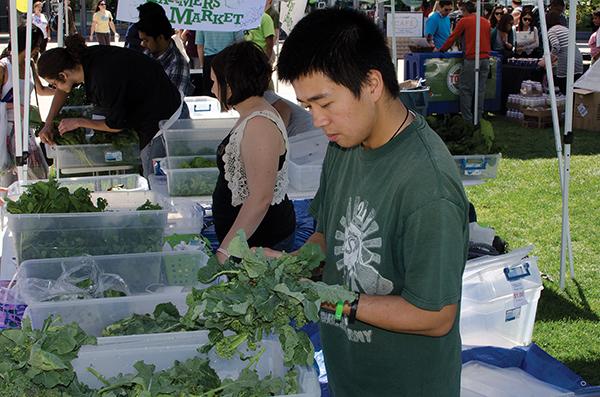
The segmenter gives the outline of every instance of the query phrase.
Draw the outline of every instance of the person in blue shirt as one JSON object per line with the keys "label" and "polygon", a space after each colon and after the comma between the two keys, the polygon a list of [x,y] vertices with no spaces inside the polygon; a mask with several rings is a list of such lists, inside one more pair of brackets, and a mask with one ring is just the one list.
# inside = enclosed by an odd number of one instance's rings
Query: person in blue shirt
{"label": "person in blue shirt", "polygon": [[440,48],[445,42],[450,35],[451,31],[451,22],[448,16],[453,10],[452,0],[441,0],[439,3],[439,9],[432,13],[427,20],[425,28],[425,35],[431,47]]}

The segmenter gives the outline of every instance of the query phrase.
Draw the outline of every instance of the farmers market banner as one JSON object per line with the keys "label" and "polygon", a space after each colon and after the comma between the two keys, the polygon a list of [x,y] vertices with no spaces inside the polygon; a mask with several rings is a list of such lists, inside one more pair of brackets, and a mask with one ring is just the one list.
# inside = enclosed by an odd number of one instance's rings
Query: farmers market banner
{"label": "farmers market banner", "polygon": [[[251,29],[259,26],[261,18],[264,12],[265,0],[151,0],[163,7],[174,28],[210,31],[237,31]],[[122,0],[118,3],[116,20],[128,22],[138,22],[138,6],[147,0]]]}

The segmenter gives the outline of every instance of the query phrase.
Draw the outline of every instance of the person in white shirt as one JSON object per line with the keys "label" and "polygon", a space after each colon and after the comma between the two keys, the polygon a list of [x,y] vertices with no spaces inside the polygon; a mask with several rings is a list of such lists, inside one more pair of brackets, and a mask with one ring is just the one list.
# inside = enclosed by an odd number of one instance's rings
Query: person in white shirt
{"label": "person in white shirt", "polygon": [[33,8],[32,23],[36,26],[42,31],[43,35],[43,39],[40,45],[40,54],[44,52],[48,43],[50,35],[50,29],[48,20],[42,12],[43,2],[37,1],[33,4]]}

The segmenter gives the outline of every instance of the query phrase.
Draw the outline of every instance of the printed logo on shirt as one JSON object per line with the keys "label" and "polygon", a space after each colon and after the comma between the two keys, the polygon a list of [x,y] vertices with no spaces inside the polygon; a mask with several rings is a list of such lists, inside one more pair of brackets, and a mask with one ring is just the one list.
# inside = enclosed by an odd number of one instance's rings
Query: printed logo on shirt
{"label": "printed logo on shirt", "polygon": [[341,329],[346,334],[347,338],[350,342],[361,343],[372,343],[374,335],[372,330],[356,330],[349,328],[347,317],[343,317],[342,321],[337,321],[334,314],[322,311],[320,313],[320,319],[323,324],[331,325]]}
{"label": "printed logo on shirt", "polygon": [[345,284],[352,290],[377,295],[386,295],[391,293],[394,287],[393,282],[381,276],[374,266],[381,264],[381,256],[372,249],[382,248],[382,238],[378,236],[379,226],[376,220],[376,211],[368,206],[368,201],[363,201],[357,196],[353,202],[352,198],[348,198],[348,204],[345,216],[342,216],[339,223],[341,228],[336,230],[335,237],[339,244],[334,247],[334,255],[341,258],[336,262],[337,269],[343,271]]}

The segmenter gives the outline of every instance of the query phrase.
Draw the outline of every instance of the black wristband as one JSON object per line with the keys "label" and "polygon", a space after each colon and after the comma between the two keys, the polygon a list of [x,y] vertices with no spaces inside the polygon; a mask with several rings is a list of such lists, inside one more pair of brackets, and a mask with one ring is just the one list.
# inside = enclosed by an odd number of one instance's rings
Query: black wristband
{"label": "black wristband", "polygon": [[349,325],[354,323],[356,319],[357,309],[360,297],[360,293],[359,293],[356,298],[350,305],[350,312],[348,316],[348,321]]}

